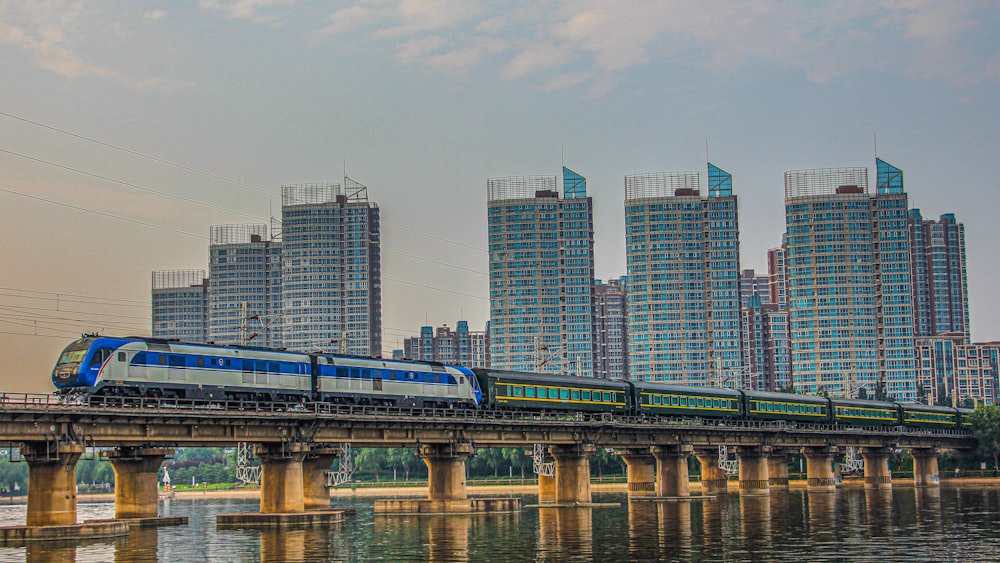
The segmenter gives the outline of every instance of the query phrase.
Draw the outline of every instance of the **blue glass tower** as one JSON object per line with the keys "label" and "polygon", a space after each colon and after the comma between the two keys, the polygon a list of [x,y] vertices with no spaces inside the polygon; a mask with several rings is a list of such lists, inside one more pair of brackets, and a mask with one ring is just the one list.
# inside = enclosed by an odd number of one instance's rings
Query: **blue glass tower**
{"label": "blue glass tower", "polygon": [[648,381],[668,381],[696,385],[722,384],[742,372],[741,354],[739,275],[739,245],[737,199],[732,193],[732,178],[728,173],[709,163],[710,187],[708,197],[701,197],[697,172],[631,175],[625,177],[625,197],[629,352],[628,361],[630,378]]}
{"label": "blue glass tower", "polygon": [[589,377],[594,375],[593,340],[594,245],[592,199],[586,195],[586,179],[564,167],[563,197],[556,191],[556,176],[530,176],[491,178],[487,180],[490,269],[490,360],[492,368],[574,374]]}
{"label": "blue glass tower", "polygon": [[865,168],[826,169],[785,172],[786,235],[786,264],[793,384],[799,392],[825,392],[840,396],[857,396],[861,387],[871,396],[884,392],[893,399],[912,402],[916,397],[909,240],[907,224],[907,196],[903,190],[901,172],[879,160],[877,194],[868,193],[868,174]]}

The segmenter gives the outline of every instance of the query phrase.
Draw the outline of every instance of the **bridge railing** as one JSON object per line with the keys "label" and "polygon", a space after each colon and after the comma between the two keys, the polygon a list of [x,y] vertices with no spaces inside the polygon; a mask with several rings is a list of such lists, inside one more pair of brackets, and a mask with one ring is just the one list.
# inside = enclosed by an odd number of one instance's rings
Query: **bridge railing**
{"label": "bridge railing", "polygon": [[794,421],[727,418],[702,418],[694,417],[654,418],[642,416],[629,416],[608,412],[493,410],[460,407],[439,408],[396,407],[306,402],[232,401],[208,399],[187,399],[152,397],[75,397],[53,394],[27,393],[0,393],[0,409],[59,409],[86,412],[119,412],[123,410],[160,414],[176,412],[228,415],[246,415],[293,417],[330,416],[412,417],[423,419],[443,419],[486,422],[501,421],[585,423],[613,423],[644,426],[709,427],[715,426],[733,429],[781,431],[792,430],[801,433],[827,433],[860,432],[877,435],[934,436],[969,436],[969,430],[957,428],[923,428],[892,426],[875,426],[865,427],[834,424],[799,423]]}

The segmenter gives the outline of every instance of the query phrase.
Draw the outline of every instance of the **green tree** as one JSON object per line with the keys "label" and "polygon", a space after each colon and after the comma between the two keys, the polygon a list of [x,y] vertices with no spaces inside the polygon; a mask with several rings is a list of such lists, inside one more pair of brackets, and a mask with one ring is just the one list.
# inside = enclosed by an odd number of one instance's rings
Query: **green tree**
{"label": "green tree", "polygon": [[975,409],[968,419],[978,444],[978,450],[981,455],[993,457],[994,467],[1000,466],[1000,409],[994,404],[981,405]]}

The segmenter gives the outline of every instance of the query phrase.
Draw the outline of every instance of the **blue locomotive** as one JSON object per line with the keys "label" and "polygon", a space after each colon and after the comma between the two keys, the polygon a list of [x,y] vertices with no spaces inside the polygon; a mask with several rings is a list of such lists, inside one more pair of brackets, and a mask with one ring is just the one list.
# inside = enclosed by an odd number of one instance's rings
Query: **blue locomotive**
{"label": "blue locomotive", "polygon": [[341,404],[431,408],[469,408],[611,413],[644,419],[751,420],[835,424],[860,427],[964,428],[968,409],[797,394],[687,386],[451,366],[436,362],[403,361],[330,354],[303,353],[247,347],[194,344],[153,338],[84,336],[65,347],[51,375],[59,394],[88,398],[115,397],[133,398],[152,397],[225,401],[311,402]]}
{"label": "blue locomotive", "polygon": [[350,404],[417,407],[475,407],[482,401],[477,379],[470,369],[433,362],[398,361],[329,354],[311,354],[257,348],[195,344],[141,337],[119,338],[86,336],[66,346],[53,370],[52,379],[59,393],[68,395],[197,399],[220,401],[320,402]]}

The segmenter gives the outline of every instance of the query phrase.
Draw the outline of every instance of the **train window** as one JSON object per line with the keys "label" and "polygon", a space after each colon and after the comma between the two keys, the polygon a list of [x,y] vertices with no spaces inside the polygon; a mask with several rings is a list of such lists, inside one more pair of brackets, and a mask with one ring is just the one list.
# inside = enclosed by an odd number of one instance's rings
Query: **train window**
{"label": "train window", "polygon": [[525,396],[528,398],[535,398],[535,388],[533,387],[526,387],[525,390]]}
{"label": "train window", "polygon": [[515,386],[510,388],[512,391],[512,395],[515,397],[522,397],[523,393],[523,388],[520,386]]}
{"label": "train window", "polygon": [[688,400],[686,397],[682,397],[678,400],[680,401],[680,406],[688,406]]}
{"label": "train window", "polygon": [[231,366],[231,361],[230,359],[226,359],[225,361],[225,365],[227,366]]}
{"label": "train window", "polygon": [[604,392],[603,395],[603,402],[610,402],[612,401],[611,394],[610,392]]}
{"label": "train window", "polygon": [[196,359],[196,363],[197,367],[204,367],[204,359],[203,357],[199,357]]}
{"label": "train window", "polygon": [[714,400],[713,401],[713,407],[717,409],[720,408],[720,401],[716,399]]}
{"label": "train window", "polygon": [[572,390],[571,393],[571,399],[575,401],[580,400],[580,391],[578,390]]}
{"label": "train window", "polygon": [[279,362],[269,362],[268,365],[268,371],[272,373],[280,373],[281,371]]}
{"label": "train window", "polygon": [[126,360],[126,353],[124,352],[119,352],[118,355],[118,361],[121,362],[125,362]]}
{"label": "train window", "polygon": [[560,399],[563,400],[568,400],[569,398],[569,390],[565,389],[561,389],[559,395],[560,393]]}
{"label": "train window", "polygon": [[586,401],[590,401],[591,399],[591,393],[592,392],[584,390],[586,391],[582,391],[582,400]]}
{"label": "train window", "polygon": [[652,399],[652,403],[656,405],[660,405],[661,403],[661,397],[659,396],[653,396]]}
{"label": "train window", "polygon": [[679,398],[676,396],[674,396],[670,398],[670,402],[671,406],[677,406],[679,403]]}
{"label": "train window", "polygon": [[440,383],[441,381],[440,375],[436,375],[435,378],[436,383]]}
{"label": "train window", "polygon": [[549,389],[548,393],[548,397],[551,399],[558,399],[559,397],[559,391],[560,390],[552,388],[554,389]]}
{"label": "train window", "polygon": [[161,354],[161,355],[158,356],[158,363],[161,365],[166,365],[167,361],[166,360],[166,356]]}
{"label": "train window", "polygon": [[704,407],[704,399],[700,398],[698,398],[697,401],[697,407],[702,408]]}
{"label": "train window", "polygon": [[169,355],[169,367],[184,367],[185,363],[184,360],[184,356],[174,355]]}

